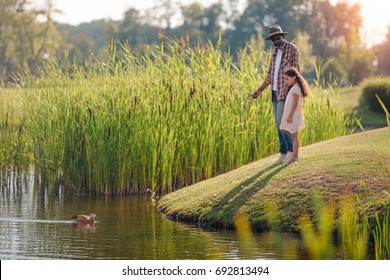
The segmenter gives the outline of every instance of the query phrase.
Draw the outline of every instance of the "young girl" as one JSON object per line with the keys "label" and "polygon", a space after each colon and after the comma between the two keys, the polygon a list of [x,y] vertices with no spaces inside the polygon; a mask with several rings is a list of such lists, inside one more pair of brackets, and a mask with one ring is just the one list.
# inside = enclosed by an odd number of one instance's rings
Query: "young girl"
{"label": "young girl", "polygon": [[284,158],[283,163],[290,164],[299,160],[298,155],[299,144],[298,131],[304,129],[304,120],[303,101],[303,97],[306,97],[309,93],[309,88],[308,84],[305,79],[301,76],[298,70],[292,67],[291,66],[284,74],[285,83],[290,87],[285,103],[285,107],[280,126],[280,129],[283,130],[283,133],[291,133],[293,141],[293,152],[288,152],[285,159]]}

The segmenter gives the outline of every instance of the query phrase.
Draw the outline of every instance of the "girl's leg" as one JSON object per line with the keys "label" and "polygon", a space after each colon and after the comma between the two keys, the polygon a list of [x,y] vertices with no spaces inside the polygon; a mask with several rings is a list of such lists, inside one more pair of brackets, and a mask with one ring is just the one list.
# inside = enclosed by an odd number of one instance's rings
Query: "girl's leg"
{"label": "girl's leg", "polygon": [[299,145],[299,141],[298,132],[294,133],[291,134],[293,141],[293,159],[297,159],[298,157]]}

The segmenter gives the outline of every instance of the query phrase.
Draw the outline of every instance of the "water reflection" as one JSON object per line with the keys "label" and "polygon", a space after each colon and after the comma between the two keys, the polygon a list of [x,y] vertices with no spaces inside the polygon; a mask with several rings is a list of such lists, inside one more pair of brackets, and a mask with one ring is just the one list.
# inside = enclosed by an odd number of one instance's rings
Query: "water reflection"
{"label": "water reflection", "polygon": [[[191,225],[183,224],[165,219],[156,209],[155,204],[149,199],[142,197],[122,197],[82,195],[72,195],[50,196],[34,189],[31,176],[24,185],[16,188],[2,187],[0,206],[0,259],[147,259],[151,260],[186,259],[298,259],[303,257],[302,245],[298,238],[294,236],[269,233],[255,235],[252,244],[243,245],[239,242],[235,232],[226,230],[204,230]],[[95,212],[98,218],[98,223],[91,225],[77,224],[72,221],[71,216],[78,214],[88,214]]]}

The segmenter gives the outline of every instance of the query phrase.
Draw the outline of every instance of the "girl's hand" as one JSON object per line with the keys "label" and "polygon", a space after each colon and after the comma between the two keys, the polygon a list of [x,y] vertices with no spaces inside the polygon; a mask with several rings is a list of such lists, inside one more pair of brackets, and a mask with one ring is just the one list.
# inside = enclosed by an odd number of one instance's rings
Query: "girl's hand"
{"label": "girl's hand", "polygon": [[288,116],[287,121],[287,123],[291,123],[293,121],[293,117],[292,116]]}

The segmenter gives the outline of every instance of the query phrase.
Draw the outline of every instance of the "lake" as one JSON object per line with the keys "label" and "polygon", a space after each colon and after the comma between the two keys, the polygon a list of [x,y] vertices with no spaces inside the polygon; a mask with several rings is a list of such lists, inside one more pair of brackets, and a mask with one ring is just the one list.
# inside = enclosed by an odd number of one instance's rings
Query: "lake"
{"label": "lake", "polygon": [[[216,259],[220,260],[231,259],[301,259],[305,258],[302,241],[296,236],[272,233],[255,234],[254,239],[246,242],[240,242],[235,231],[216,229],[204,229],[191,225],[173,221],[167,219],[156,209],[156,205],[149,196],[114,196],[63,194],[52,196],[34,188],[33,175],[29,176],[16,187],[12,177],[6,177],[3,173],[0,202],[0,259],[92,259],[155,260],[192,259],[203,260]],[[94,225],[77,225],[72,221],[71,216],[77,214],[89,214],[96,213],[99,222]]]}

